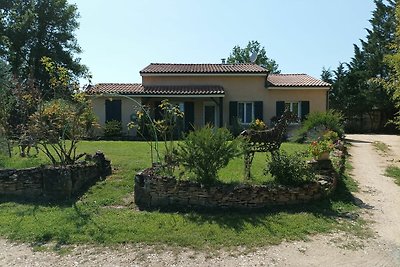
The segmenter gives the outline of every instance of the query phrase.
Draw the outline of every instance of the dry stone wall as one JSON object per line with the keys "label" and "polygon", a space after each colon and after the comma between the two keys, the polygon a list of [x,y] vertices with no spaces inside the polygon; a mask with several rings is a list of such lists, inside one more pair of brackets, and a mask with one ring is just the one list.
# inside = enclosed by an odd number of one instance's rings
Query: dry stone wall
{"label": "dry stone wall", "polygon": [[196,182],[190,181],[179,181],[172,177],[159,176],[155,174],[154,169],[148,169],[137,174],[135,178],[135,202],[140,209],[228,209],[239,210],[260,209],[279,205],[298,204],[305,203],[322,198],[326,196],[336,188],[336,173],[330,169],[323,168],[320,172],[318,181],[310,183],[297,187],[290,187],[275,185],[250,185],[246,184],[234,185],[219,184],[214,186],[206,187]]}
{"label": "dry stone wall", "polygon": [[16,197],[24,199],[43,200],[41,199],[58,200],[66,200],[81,193],[82,190],[100,180],[111,174],[111,162],[105,158],[103,153],[98,152],[90,157],[90,161],[87,161],[73,165],[65,166],[46,166],[23,169],[4,169],[0,170],[0,197]]}

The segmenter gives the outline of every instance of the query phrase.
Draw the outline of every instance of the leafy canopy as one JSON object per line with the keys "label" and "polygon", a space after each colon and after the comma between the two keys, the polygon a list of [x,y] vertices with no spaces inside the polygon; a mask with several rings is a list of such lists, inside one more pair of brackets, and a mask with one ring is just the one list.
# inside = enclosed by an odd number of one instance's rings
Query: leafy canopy
{"label": "leafy canopy", "polygon": [[376,112],[380,113],[379,120],[376,125],[371,125],[371,130],[380,129],[384,128],[386,123],[394,115],[394,107],[390,91],[386,90],[382,84],[376,82],[376,78],[380,78],[387,79],[389,74],[388,65],[384,60],[385,54],[393,54],[394,51],[391,45],[394,41],[395,34],[395,1],[374,0],[376,7],[372,14],[370,21],[371,25],[370,29],[366,29],[367,35],[365,40],[360,40],[361,45],[354,44],[354,55],[349,63],[340,63],[336,70],[332,71],[324,69],[321,76],[322,79],[332,84],[332,89],[329,93],[330,103],[331,108],[341,111],[346,118],[352,120],[358,117],[363,124],[363,115],[368,115],[373,123],[373,117]]}
{"label": "leafy canopy", "polygon": [[246,47],[242,48],[238,45],[233,48],[231,53],[227,60],[227,62],[231,64],[238,63],[250,63],[250,57],[253,53],[257,53],[257,58],[255,64],[262,66],[268,70],[272,73],[280,73],[279,67],[275,60],[271,59],[267,57],[265,48],[261,46],[259,42],[253,40],[248,43]]}
{"label": "leafy canopy", "polygon": [[66,0],[26,0],[22,1],[0,1],[0,57],[10,64],[12,74],[20,80],[32,79],[38,87],[46,99],[56,98],[52,93],[49,82],[50,76],[41,61],[44,56],[51,58],[54,62],[68,70],[71,78],[73,79],[85,76],[87,73],[87,69],[75,55],[80,53],[81,49],[78,44],[74,34],[79,25],[77,20],[79,16],[76,5],[69,4]]}
{"label": "leafy canopy", "polygon": [[396,9],[396,41],[390,46],[394,49],[395,53],[391,54],[387,54],[385,57],[385,63],[387,63],[390,68],[391,73],[387,79],[381,79],[386,90],[391,93],[392,99],[395,103],[397,109],[395,117],[393,121],[398,129],[400,129],[400,82],[398,78],[400,75],[400,4],[397,4]]}

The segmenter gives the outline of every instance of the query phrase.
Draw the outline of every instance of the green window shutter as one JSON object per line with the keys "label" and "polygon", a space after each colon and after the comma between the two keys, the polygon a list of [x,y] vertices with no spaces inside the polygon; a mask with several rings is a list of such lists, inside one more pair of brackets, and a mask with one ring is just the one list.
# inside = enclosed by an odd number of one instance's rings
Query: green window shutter
{"label": "green window shutter", "polygon": [[304,120],[307,115],[309,114],[310,110],[310,102],[308,101],[301,101],[301,120]]}
{"label": "green window shutter", "polygon": [[121,122],[122,121],[122,117],[121,100],[105,100],[105,115],[106,119],[105,122],[111,121],[114,120]]}
{"label": "green window shutter", "polygon": [[184,130],[187,131],[193,130],[194,124],[194,102],[184,102]]}
{"label": "green window shutter", "polygon": [[285,102],[283,101],[276,101],[276,117],[279,118],[282,116],[285,110]]}
{"label": "green window shutter", "polygon": [[238,113],[237,115],[238,109],[238,102],[236,101],[230,101],[229,104],[229,124],[232,125],[234,124],[236,119],[237,119]]}
{"label": "green window shutter", "polygon": [[254,119],[258,119],[263,120],[263,102],[261,101],[255,101],[254,104]]}

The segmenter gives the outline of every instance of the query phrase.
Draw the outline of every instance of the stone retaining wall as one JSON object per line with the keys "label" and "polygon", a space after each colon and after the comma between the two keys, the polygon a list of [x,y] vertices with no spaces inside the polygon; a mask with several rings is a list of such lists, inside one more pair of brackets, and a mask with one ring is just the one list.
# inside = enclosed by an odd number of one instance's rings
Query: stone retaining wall
{"label": "stone retaining wall", "polygon": [[278,185],[249,185],[245,184],[237,185],[230,185],[222,184],[209,187],[205,187],[196,182],[190,181],[179,181],[172,177],[167,177],[159,176],[154,174],[154,169],[148,169],[137,174],[135,178],[135,202],[140,209],[185,209],[189,208],[200,209],[230,209],[239,210],[260,209],[273,206],[282,205],[306,203],[310,201],[320,199],[326,196],[336,188],[336,173],[332,170],[320,170],[318,181],[306,184],[302,186],[292,188]]}
{"label": "stone retaining wall", "polygon": [[89,156],[90,160],[73,165],[65,166],[46,166],[22,169],[0,169],[0,197],[16,197],[24,199],[43,200],[43,199],[56,200],[66,200],[79,194],[85,189],[99,180],[104,178],[111,173],[111,166],[110,161],[105,158],[103,153],[98,152],[92,156]]}

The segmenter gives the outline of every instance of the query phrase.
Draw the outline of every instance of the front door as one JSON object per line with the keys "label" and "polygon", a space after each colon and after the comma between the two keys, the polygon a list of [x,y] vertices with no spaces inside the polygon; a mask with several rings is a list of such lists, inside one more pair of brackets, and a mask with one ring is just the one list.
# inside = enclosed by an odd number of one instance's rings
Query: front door
{"label": "front door", "polygon": [[216,110],[217,112],[216,105],[213,103],[209,104],[205,104],[204,109],[204,123],[205,125],[209,124],[211,126],[216,126]]}

